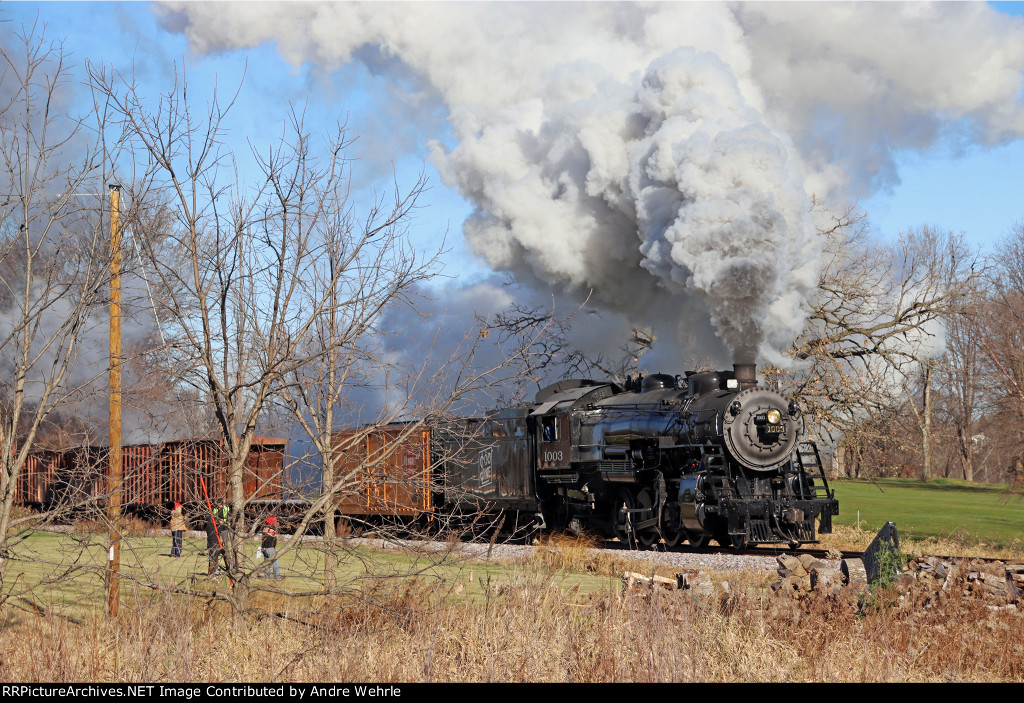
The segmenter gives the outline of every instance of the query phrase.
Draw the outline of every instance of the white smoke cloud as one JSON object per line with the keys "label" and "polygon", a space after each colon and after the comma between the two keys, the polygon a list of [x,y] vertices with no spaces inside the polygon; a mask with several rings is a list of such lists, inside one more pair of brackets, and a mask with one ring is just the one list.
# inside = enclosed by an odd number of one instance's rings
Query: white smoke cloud
{"label": "white smoke cloud", "polygon": [[513,273],[519,280],[563,292],[594,291],[591,301],[645,324],[677,327],[678,336],[739,361],[782,361],[777,352],[803,327],[807,298],[816,282],[821,243],[808,212],[811,194],[827,202],[845,202],[895,184],[894,154],[901,149],[926,149],[944,140],[993,143],[1024,134],[1020,88],[1024,57],[1024,21],[1000,15],[984,4],[812,3],[753,4],[458,3],[164,3],[165,26],[185,33],[197,52],[243,49],[273,40],[286,61],[311,62],[328,72],[356,59],[413,87],[408,102],[412,111],[428,92],[445,102],[457,145],[432,144],[432,161],[448,182],[477,208],[464,227],[469,243],[494,269]]}

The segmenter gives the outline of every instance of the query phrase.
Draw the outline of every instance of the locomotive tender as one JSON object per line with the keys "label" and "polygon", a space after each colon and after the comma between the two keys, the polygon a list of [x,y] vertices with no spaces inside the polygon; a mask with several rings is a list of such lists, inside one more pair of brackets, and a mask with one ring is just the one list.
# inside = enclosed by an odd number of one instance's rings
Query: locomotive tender
{"label": "locomotive tender", "polygon": [[685,540],[702,547],[712,539],[724,546],[742,547],[755,544],[797,544],[816,541],[816,530],[828,534],[839,506],[828,486],[815,444],[802,440],[803,424],[799,405],[757,384],[754,365],[734,365],[734,371],[690,373],[685,377],[656,374],[619,384],[586,380],[565,380],[540,390],[533,405],[496,411],[484,417],[432,427],[432,460],[443,472],[444,497],[435,504],[501,510],[538,527],[595,531],[646,547],[660,541],[671,547]]}

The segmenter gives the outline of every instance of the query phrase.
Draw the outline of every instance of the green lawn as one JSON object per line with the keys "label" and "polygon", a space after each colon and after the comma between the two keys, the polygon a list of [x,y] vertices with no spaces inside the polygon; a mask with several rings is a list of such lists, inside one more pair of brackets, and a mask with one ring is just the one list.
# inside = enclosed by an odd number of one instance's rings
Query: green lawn
{"label": "green lawn", "polygon": [[[4,591],[18,595],[23,606],[29,603],[79,616],[90,610],[102,611],[105,601],[106,534],[35,532],[12,548]],[[488,588],[520,579],[522,567],[494,562],[456,560],[432,554],[394,549],[380,550],[361,547],[339,547],[338,583],[357,582],[363,587],[377,579],[396,576],[417,577],[436,584],[438,594],[453,586],[461,599],[485,600]],[[155,597],[154,583],[166,588],[185,587],[205,592],[227,592],[231,587],[226,577],[207,578],[208,563],[204,539],[186,539],[183,558],[170,558],[170,537],[128,537],[122,540],[120,597],[123,603]],[[319,591],[322,583],[323,553],[320,543],[312,541],[290,551],[279,560],[284,581],[254,580],[253,585],[285,590],[305,598]],[[584,573],[562,573],[553,576],[564,589],[579,585],[582,592],[605,590],[615,579]],[[255,540],[246,547],[247,569],[257,567]]]}
{"label": "green lawn", "polygon": [[862,529],[875,532],[887,521],[895,522],[901,534],[918,539],[943,539],[952,538],[998,546],[1020,545],[1024,540],[1024,496],[1010,491],[1007,486],[969,483],[950,479],[936,479],[926,483],[911,479],[881,479],[872,481],[858,480],[831,481],[840,505],[840,515],[833,520],[838,524],[855,526],[859,510]]}

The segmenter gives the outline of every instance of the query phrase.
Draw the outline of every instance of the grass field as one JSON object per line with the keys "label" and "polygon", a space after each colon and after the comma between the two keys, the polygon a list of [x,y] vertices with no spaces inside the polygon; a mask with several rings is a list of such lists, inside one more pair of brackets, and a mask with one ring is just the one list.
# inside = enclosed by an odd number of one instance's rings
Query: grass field
{"label": "grass field", "polygon": [[[16,603],[77,618],[103,611],[105,599],[106,534],[98,533],[73,533],[35,532],[12,549],[4,591],[20,595]],[[484,600],[488,591],[518,578],[515,566],[479,560],[468,562],[456,556],[409,549],[374,549],[343,544],[336,549],[339,557],[337,578],[340,586],[356,589],[398,575],[434,584],[438,592],[461,582],[460,598],[472,602]],[[226,576],[209,578],[205,539],[186,539],[182,558],[169,557],[170,538],[131,536],[122,540],[121,565],[121,603],[134,605],[155,597],[159,589],[188,589],[211,594],[227,592],[231,587]],[[291,596],[308,599],[322,588],[324,547],[314,540],[288,552],[280,559],[281,581],[254,580],[254,585],[267,591],[255,595],[254,607],[264,600],[277,598],[282,590]],[[560,585],[584,593],[597,592],[618,581],[612,575],[623,570],[614,564],[599,574],[580,557],[586,550],[582,548],[539,552],[534,565],[548,571],[561,570]],[[255,541],[246,550],[246,569],[258,568]]]}
{"label": "grass field", "polygon": [[1024,546],[1024,495],[1005,486],[969,483],[950,479],[937,479],[927,482],[909,479],[880,479],[876,480],[844,480],[831,482],[840,504],[840,515],[833,520],[839,525],[857,526],[858,510],[861,530],[874,534],[887,521],[896,522],[900,535],[918,540],[951,541],[967,545],[1013,547]]}
{"label": "grass field", "polygon": [[[345,572],[365,576],[347,595],[328,600],[266,592],[261,607],[245,613],[231,612],[222,601],[126,586],[118,618],[104,619],[99,576],[93,564],[102,557],[86,535],[38,535],[27,545],[43,564],[16,563],[24,579],[37,578],[34,597],[66,591],[64,613],[85,613],[75,620],[9,603],[0,610],[0,682],[203,682],[371,681],[384,682],[893,682],[1024,681],[1024,631],[1018,611],[988,609],[985,602],[946,596],[922,610],[917,599],[890,594],[862,600],[849,588],[800,600],[772,594],[765,581],[773,575],[729,572],[731,591],[700,597],[684,591],[624,592],[617,581],[623,567],[580,541],[557,538],[520,564],[434,563],[423,555],[358,548],[346,552]],[[205,562],[198,552],[178,561],[164,555],[169,539],[130,538],[130,575],[166,579],[171,583],[205,577]],[[313,583],[300,571],[315,563],[313,548],[282,560],[286,589]],[[77,555],[81,561],[62,583],[45,583],[63,574],[55,562]],[[223,578],[213,583],[222,591],[228,587]]]}
{"label": "grass field", "polygon": [[[1018,557],[1024,548],[1024,496],[1005,487],[942,479],[929,482],[901,479],[849,480],[833,482],[840,505],[836,535],[822,535],[822,545],[846,549],[863,547],[886,521],[896,522],[902,539],[924,553],[965,554]],[[77,615],[102,607],[104,600],[105,534],[85,532],[65,534],[37,532],[13,549],[4,591],[22,593],[26,602]],[[476,601],[484,597],[487,586],[511,580],[509,567],[488,562],[472,564],[404,550],[372,551],[348,546],[340,548],[339,582],[356,584],[397,574],[415,574],[440,586],[457,582],[473,583],[462,596]],[[208,579],[204,539],[185,539],[184,558],[169,558],[170,538],[132,537],[124,539],[121,558],[124,577],[121,602],[137,602],[153,596],[152,584],[162,588],[189,588],[209,593],[230,589],[225,577]],[[595,567],[586,549],[566,549],[564,544],[557,551],[539,552],[533,565],[560,573],[562,585],[587,594],[606,588],[626,566],[607,564]],[[296,593],[315,593],[322,579],[323,547],[314,541],[286,554],[281,560],[282,582],[255,581],[256,585]],[[244,550],[250,567],[257,566],[255,541]]]}

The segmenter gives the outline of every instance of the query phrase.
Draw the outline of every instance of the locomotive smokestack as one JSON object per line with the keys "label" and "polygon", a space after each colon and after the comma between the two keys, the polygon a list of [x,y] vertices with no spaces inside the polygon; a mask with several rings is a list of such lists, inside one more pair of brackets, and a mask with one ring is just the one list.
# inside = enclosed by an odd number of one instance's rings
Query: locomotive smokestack
{"label": "locomotive smokestack", "polygon": [[756,370],[756,364],[734,364],[734,377],[739,383],[741,388],[746,389],[757,385]]}

